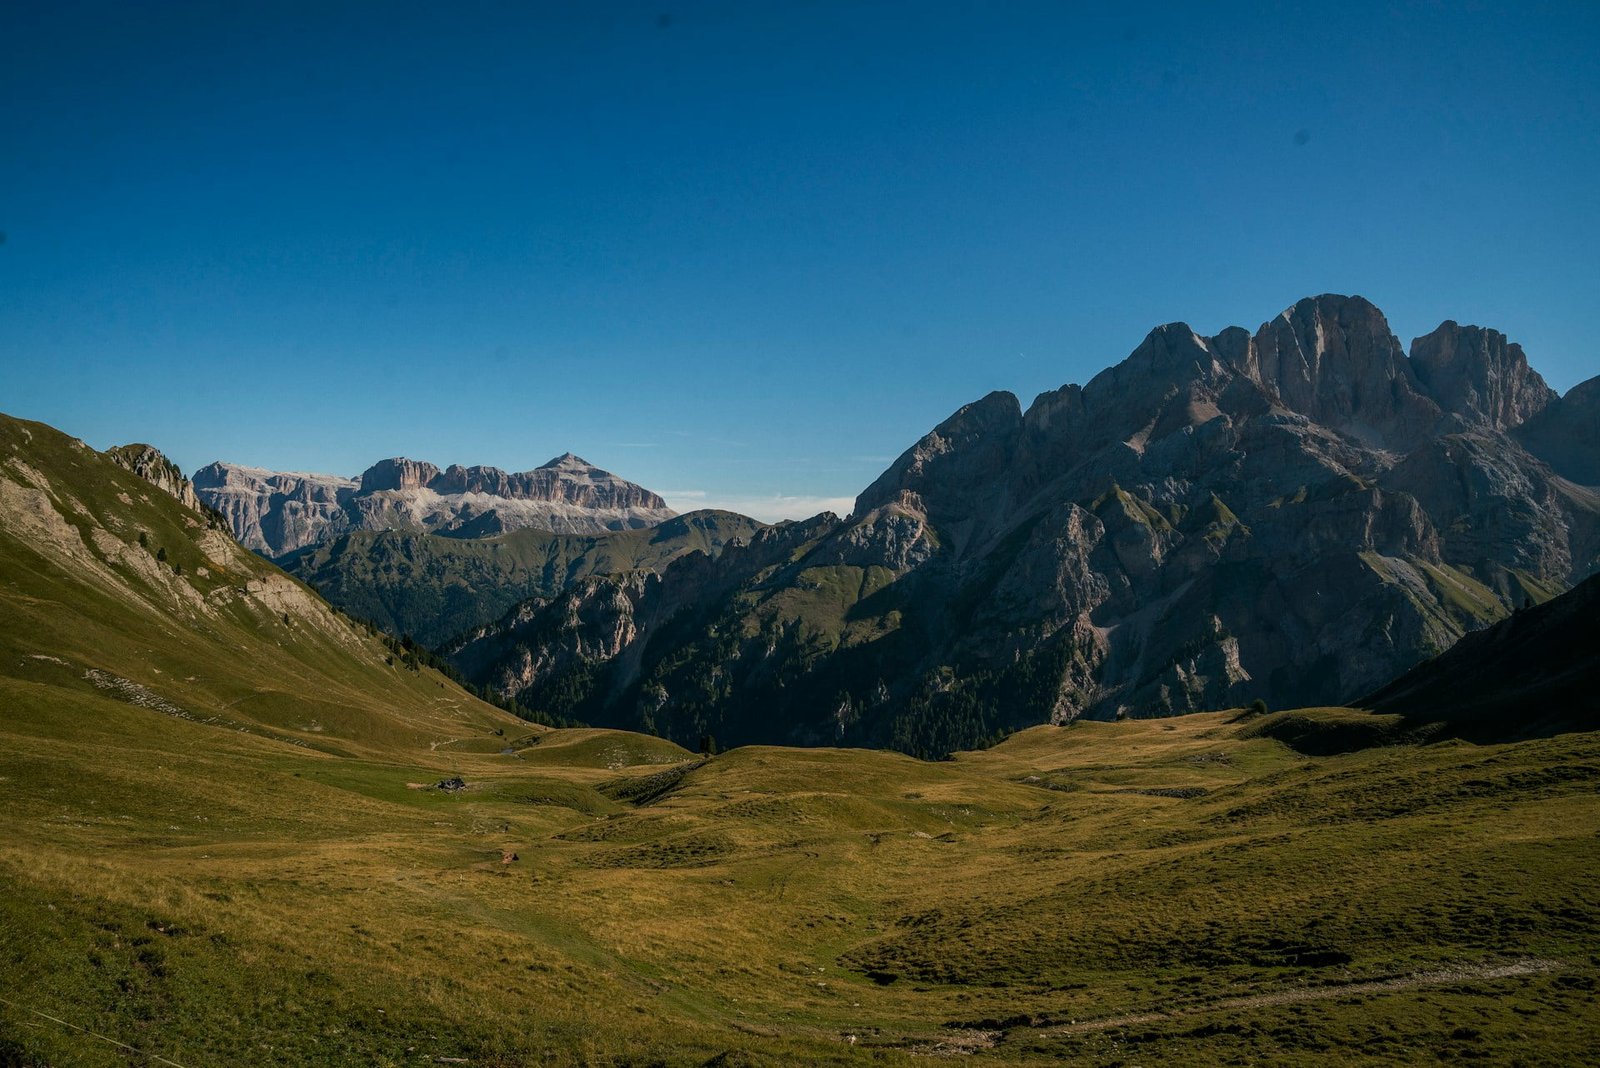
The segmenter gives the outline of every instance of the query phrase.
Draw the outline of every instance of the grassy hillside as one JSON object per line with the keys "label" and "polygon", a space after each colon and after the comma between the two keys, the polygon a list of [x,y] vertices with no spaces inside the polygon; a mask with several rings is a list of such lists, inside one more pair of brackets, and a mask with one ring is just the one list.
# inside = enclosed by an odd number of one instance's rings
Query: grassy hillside
{"label": "grassy hillside", "polygon": [[487,538],[463,538],[399,531],[359,531],[292,555],[280,562],[341,608],[396,634],[409,634],[426,646],[435,647],[469,630],[496,620],[521,600],[551,595],[585,577],[661,567],[685,553],[699,551],[714,555],[730,540],[750,537],[762,524],[735,513],[706,510],[682,515],[652,528],[593,535],[562,535],[529,528]]}
{"label": "grassy hillside", "polygon": [[0,417],[0,658],[12,686],[22,686],[14,701],[49,704],[54,697],[151,709],[212,728],[208,738],[228,732],[274,738],[298,748],[348,755],[408,752],[446,738],[525,730],[526,724],[476,700],[434,672],[406,670],[376,638],[350,623],[304,586],[242,548],[209,519],[88,447],[44,425]]}
{"label": "grassy hillside", "polygon": [[[881,751],[747,747],[704,760],[659,739],[607,730],[537,730],[472,700],[438,676],[386,662],[387,649],[145,483],[46,427],[0,422],[0,1065],[918,1064],[931,1054],[970,1053],[977,1063],[1414,1063],[1425,1058],[1575,1064],[1599,1048],[1600,733],[1571,733],[1507,744],[1374,745],[1398,719],[1329,709],[1031,728],[990,750],[932,764]],[[1329,756],[1308,741],[1354,729],[1365,746]]]}

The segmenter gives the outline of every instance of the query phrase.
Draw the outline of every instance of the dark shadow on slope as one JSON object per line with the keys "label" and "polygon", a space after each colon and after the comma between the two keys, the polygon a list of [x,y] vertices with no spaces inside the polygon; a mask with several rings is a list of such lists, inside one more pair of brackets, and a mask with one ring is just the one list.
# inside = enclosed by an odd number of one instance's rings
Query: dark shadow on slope
{"label": "dark shadow on slope", "polygon": [[1566,593],[1538,606],[1525,608],[1497,624],[1465,636],[1446,652],[1354,704],[1374,712],[1398,714],[1412,727],[1439,722],[1451,734],[1476,741],[1504,741],[1600,728],[1600,649],[1594,625],[1600,621],[1600,576],[1593,576]]}

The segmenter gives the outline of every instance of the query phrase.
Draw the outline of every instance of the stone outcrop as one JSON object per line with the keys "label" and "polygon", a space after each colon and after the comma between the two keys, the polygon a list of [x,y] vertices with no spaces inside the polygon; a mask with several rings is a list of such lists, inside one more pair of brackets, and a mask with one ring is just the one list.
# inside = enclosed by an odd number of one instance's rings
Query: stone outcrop
{"label": "stone outcrop", "polygon": [[[1207,337],[1178,322],[1154,329],[1127,359],[1090,380],[1042,395],[1024,411],[1012,395],[998,392],[962,408],[911,447],[858,497],[853,514],[771,528],[713,561],[685,557],[627,596],[601,579],[481,635],[458,655],[510,697],[592,722],[658,730],[682,742],[710,732],[726,742],[846,742],[934,753],[983,742],[999,729],[1083,717],[1155,716],[1264,700],[1275,707],[1348,702],[1521,606],[1556,594],[1600,567],[1600,461],[1593,382],[1557,400],[1517,347],[1495,331],[1447,322],[1405,351],[1376,307],[1361,298],[1327,295],[1304,299],[1252,332],[1235,326]],[[517,671],[494,666],[514,654]]]}
{"label": "stone outcrop", "polygon": [[429,462],[398,458],[379,461],[354,480],[330,475],[275,472],[217,461],[196,472],[194,483],[201,499],[226,517],[240,542],[273,559],[356,530],[399,530],[483,536],[531,527],[571,535],[650,527],[676,515],[658,495],[589,464],[569,452],[530,472],[510,473],[491,467],[453,465],[442,470]]}
{"label": "stone outcrop", "polygon": [[136,443],[110,448],[105,454],[109,459],[171,495],[185,506],[196,511],[202,511],[202,505],[190,481],[183,475],[181,470],[158,449],[146,444]]}

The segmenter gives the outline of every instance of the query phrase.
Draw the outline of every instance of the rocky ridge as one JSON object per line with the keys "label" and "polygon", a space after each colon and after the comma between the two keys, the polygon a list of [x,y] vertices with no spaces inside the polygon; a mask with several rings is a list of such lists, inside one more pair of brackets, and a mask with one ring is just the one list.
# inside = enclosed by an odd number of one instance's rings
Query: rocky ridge
{"label": "rocky ridge", "polygon": [[676,515],[658,495],[567,453],[530,472],[509,473],[493,467],[452,465],[443,469],[427,462],[398,457],[378,462],[354,479],[331,475],[277,472],[214,461],[194,474],[194,483],[200,499],[226,517],[240,543],[272,559],[359,530],[398,530],[480,537],[529,527],[572,535],[650,527]]}
{"label": "rocky ridge", "polygon": [[109,449],[105,454],[108,459],[168,493],[186,507],[201,512],[203,508],[190,480],[183,475],[181,470],[158,449],[147,444],[135,443]]}
{"label": "rocky ridge", "polygon": [[711,732],[726,742],[846,742],[938,754],[1032,722],[1170,714],[1263,699],[1277,707],[1350,701],[1525,603],[1546,600],[1600,566],[1600,457],[1590,419],[1595,381],[1558,398],[1500,332],[1448,322],[1404,349],[1377,308],[1361,298],[1326,295],[1300,301],[1252,333],[1234,326],[1206,338],[1181,323],[1157,327],[1129,357],[1090,380],[1041,395],[1027,408],[1002,391],[965,406],[910,448],[857,499],[852,515],[770,527],[715,560],[683,559],[654,579],[592,579],[553,600],[527,604],[453,653],[479,680],[550,713],[658,731],[680,741]]}

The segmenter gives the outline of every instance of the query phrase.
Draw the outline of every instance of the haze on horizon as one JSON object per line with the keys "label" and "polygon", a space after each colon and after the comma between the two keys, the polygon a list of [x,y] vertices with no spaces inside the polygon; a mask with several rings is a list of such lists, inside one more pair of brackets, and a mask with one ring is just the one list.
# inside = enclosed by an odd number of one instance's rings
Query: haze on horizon
{"label": "haze on horizon", "polygon": [[191,471],[210,460],[350,474],[391,455],[525,470],[567,450],[664,494],[677,509],[723,506],[768,519],[843,509],[895,456],[955,408],[998,388],[1029,398],[1121,360],[1155,324],[1182,319],[1202,333],[1258,324],[1303,295],[1361,293],[1383,309],[1403,343],[1450,318],[1502,329],[1560,391],[1599,370],[1589,325],[1600,290],[1600,210],[1591,188],[1600,166],[1600,9],[1575,3],[1541,9],[1343,3],[1299,10],[1151,8],[1134,15],[1021,3],[996,14],[954,4],[424,5],[168,5],[157,10],[91,1],[0,9],[0,313],[0,412],[50,422],[99,446],[145,439]]}

